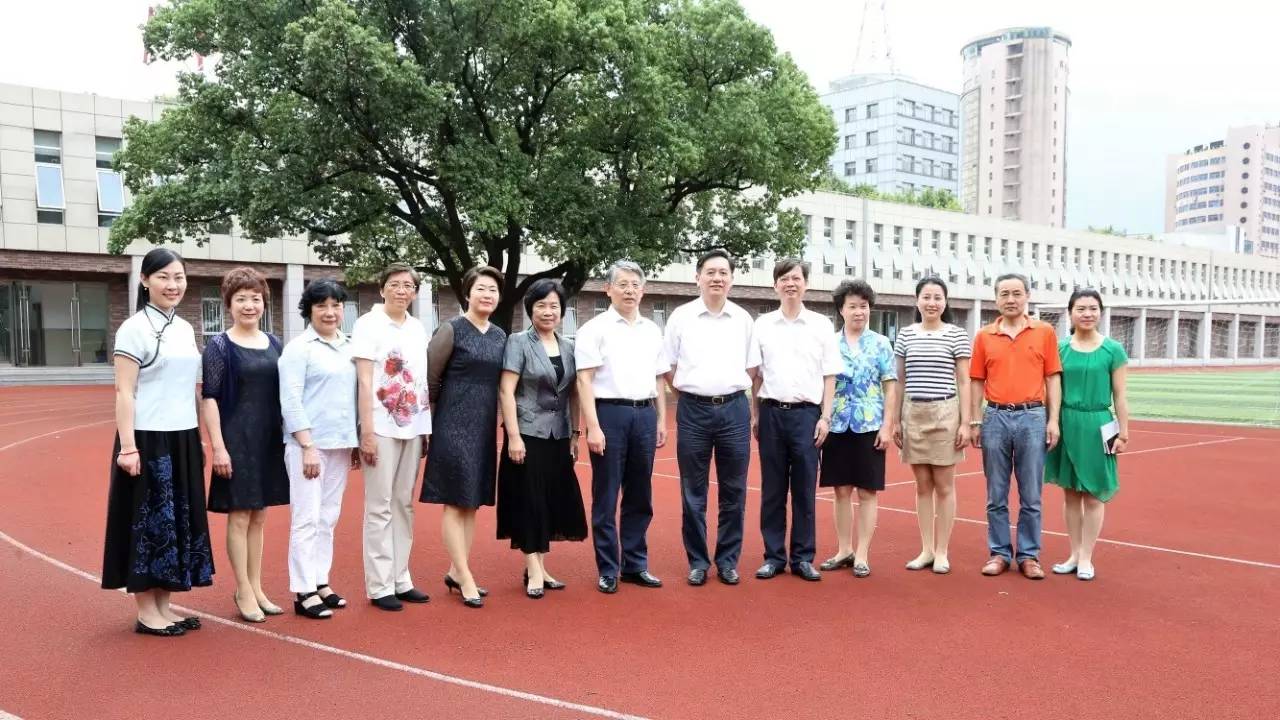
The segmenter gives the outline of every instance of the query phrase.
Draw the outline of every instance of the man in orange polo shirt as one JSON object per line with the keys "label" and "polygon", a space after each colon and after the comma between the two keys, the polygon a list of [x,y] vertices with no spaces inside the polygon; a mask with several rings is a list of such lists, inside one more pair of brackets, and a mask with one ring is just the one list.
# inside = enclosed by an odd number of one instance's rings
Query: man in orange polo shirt
{"label": "man in orange polo shirt", "polygon": [[1054,327],[1026,315],[1030,287],[1024,275],[1006,274],[996,279],[996,303],[1001,317],[976,334],[969,372],[972,382],[970,436],[973,446],[981,448],[988,492],[987,515],[990,558],[981,571],[991,577],[1005,572],[1015,559],[1010,534],[1008,499],[1011,473],[1017,477],[1020,506],[1017,523],[1017,564],[1023,575],[1033,580],[1045,578],[1038,560],[1041,540],[1041,499],[1046,451],[1057,444],[1059,437],[1058,415],[1061,396],[1061,364]]}

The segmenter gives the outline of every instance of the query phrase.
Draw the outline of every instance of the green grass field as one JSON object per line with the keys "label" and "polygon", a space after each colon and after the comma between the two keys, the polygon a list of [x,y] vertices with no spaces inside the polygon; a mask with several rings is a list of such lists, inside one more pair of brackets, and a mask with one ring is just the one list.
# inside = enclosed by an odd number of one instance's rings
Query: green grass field
{"label": "green grass field", "polygon": [[1131,371],[1128,376],[1128,394],[1131,415],[1136,418],[1215,422],[1280,427],[1280,369],[1258,369],[1251,370],[1213,371],[1154,370]]}

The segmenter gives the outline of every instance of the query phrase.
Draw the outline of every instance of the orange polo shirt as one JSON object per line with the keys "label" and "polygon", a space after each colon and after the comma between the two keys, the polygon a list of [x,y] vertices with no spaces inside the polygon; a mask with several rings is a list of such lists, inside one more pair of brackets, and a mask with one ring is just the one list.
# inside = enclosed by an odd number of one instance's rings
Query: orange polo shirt
{"label": "orange polo shirt", "polygon": [[1003,317],[982,328],[975,338],[970,367],[970,378],[985,381],[984,390],[985,398],[990,402],[1004,404],[1045,401],[1045,378],[1062,372],[1056,334],[1051,324],[1028,317],[1028,324],[1012,338],[1002,331]]}

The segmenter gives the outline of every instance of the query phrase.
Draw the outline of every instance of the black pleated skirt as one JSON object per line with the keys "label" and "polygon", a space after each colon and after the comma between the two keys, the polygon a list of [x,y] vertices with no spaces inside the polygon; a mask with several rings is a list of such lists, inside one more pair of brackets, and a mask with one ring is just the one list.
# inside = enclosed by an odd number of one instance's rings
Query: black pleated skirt
{"label": "black pleated skirt", "polygon": [[521,435],[527,450],[524,464],[513,463],[503,448],[498,476],[497,519],[497,539],[510,539],[512,548],[528,553],[548,553],[551,541],[583,541],[588,535],[583,501],[570,450],[569,439],[544,439]]}
{"label": "black pleated skirt", "polygon": [[211,586],[214,571],[205,503],[202,449],[198,429],[178,431],[134,431],[141,460],[141,473],[136,477],[128,475],[114,462],[121,445],[117,436],[112,453],[102,580],[102,587],[108,589],[124,588],[131,593],[152,590],[185,591],[197,586]]}

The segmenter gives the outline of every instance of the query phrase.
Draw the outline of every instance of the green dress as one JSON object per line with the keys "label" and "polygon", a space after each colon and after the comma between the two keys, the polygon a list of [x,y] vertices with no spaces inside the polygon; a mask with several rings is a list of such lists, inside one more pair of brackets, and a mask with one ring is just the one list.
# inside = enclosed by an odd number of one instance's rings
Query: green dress
{"label": "green dress", "polygon": [[1099,428],[1113,419],[1111,377],[1113,372],[1127,363],[1127,356],[1121,344],[1108,337],[1098,348],[1090,352],[1077,351],[1070,346],[1070,338],[1060,341],[1059,352],[1063,369],[1060,420],[1061,438],[1059,444],[1047,454],[1044,480],[1062,487],[1091,495],[1104,502],[1110,500],[1118,489],[1116,456],[1104,452]]}

